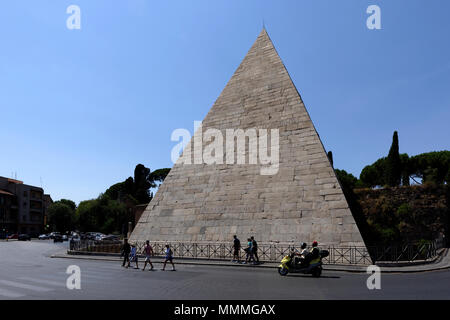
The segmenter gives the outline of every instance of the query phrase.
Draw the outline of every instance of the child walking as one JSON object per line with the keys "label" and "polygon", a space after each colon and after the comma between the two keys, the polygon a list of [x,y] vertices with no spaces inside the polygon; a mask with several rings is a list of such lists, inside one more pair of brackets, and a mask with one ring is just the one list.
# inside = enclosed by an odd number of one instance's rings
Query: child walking
{"label": "child walking", "polygon": [[130,258],[128,264],[127,268],[128,267],[130,266],[130,262],[132,262],[134,261],[136,265],[134,269],[139,269],[138,264],[137,250],[135,245],[133,243],[131,246]]}

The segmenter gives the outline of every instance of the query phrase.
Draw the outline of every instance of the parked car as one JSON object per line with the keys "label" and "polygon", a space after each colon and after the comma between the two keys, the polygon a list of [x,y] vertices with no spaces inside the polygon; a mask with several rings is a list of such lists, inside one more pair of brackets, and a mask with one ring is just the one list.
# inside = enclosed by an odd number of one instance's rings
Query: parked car
{"label": "parked car", "polygon": [[68,240],[73,241],[80,241],[83,239],[79,236],[73,236]]}
{"label": "parked car", "polygon": [[89,240],[95,240],[97,236],[97,233],[91,232],[89,232],[85,234],[86,239]]}
{"label": "parked car", "polygon": [[39,235],[38,239],[41,240],[46,240],[50,239],[50,236],[47,234],[43,234]]}
{"label": "parked car", "polygon": [[104,237],[105,237],[107,236],[101,233],[97,233],[95,237],[95,240],[98,241],[102,241]]}
{"label": "parked car", "polygon": [[59,234],[57,234],[53,236],[53,239],[54,243],[59,242],[63,242],[63,237]]}
{"label": "parked car", "polygon": [[68,236],[64,234],[63,236],[62,234],[62,240],[64,241],[68,241]]}
{"label": "parked car", "polygon": [[80,236],[79,232],[75,231],[72,231],[68,234],[69,238],[78,237]]}
{"label": "parked car", "polygon": [[32,238],[38,238],[39,234],[38,232],[31,232],[27,234]]}
{"label": "parked car", "polygon": [[58,236],[61,236],[60,232],[51,232],[49,235],[50,239],[53,239]]}
{"label": "parked car", "polygon": [[8,239],[18,239],[18,234],[13,234],[9,236],[8,235]]}
{"label": "parked car", "polygon": [[31,239],[30,235],[26,234],[22,234],[18,235],[17,239],[20,241],[31,241]]}
{"label": "parked car", "polygon": [[113,235],[107,235],[101,238],[102,241],[110,241],[115,242],[120,241],[120,240],[119,236]]}

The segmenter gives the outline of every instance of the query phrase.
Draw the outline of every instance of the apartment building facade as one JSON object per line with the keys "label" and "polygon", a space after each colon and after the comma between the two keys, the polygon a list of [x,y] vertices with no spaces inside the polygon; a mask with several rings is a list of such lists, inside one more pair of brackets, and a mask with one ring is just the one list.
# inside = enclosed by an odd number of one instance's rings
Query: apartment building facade
{"label": "apartment building facade", "polygon": [[19,233],[25,233],[34,236],[44,232],[44,226],[47,200],[45,196],[42,188],[25,184],[21,181],[0,176],[0,231],[10,234]]}

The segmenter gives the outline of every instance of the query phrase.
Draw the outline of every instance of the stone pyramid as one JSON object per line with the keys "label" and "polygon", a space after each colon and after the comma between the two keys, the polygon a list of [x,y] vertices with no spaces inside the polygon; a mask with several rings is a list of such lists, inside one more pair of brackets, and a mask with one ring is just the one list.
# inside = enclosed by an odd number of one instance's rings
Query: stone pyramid
{"label": "stone pyramid", "polygon": [[[320,139],[298,92],[264,28],[240,65],[202,122],[202,132],[214,128],[225,134],[226,129],[278,129],[279,141],[279,164],[277,174],[261,174],[263,164],[251,163],[248,155],[244,164],[214,163],[186,164],[185,156],[191,154],[194,163],[199,160],[195,153],[195,139],[204,149],[208,144],[208,139],[198,140],[198,129],[141,217],[131,235],[130,241],[173,241],[192,242],[230,241],[235,233],[243,240],[252,235],[260,242],[296,243],[318,241],[322,245],[366,247],[362,238]],[[245,152],[249,151],[250,141],[245,146]]]}

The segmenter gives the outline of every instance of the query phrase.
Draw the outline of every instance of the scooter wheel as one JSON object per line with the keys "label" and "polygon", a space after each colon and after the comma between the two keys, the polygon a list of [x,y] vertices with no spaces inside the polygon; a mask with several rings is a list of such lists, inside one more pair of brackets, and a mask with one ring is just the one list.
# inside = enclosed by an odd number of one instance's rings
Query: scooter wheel
{"label": "scooter wheel", "polygon": [[312,276],[317,278],[321,276],[322,269],[321,268],[317,268],[312,271]]}
{"label": "scooter wheel", "polygon": [[279,267],[278,270],[279,274],[282,276],[286,276],[288,273],[288,269]]}

